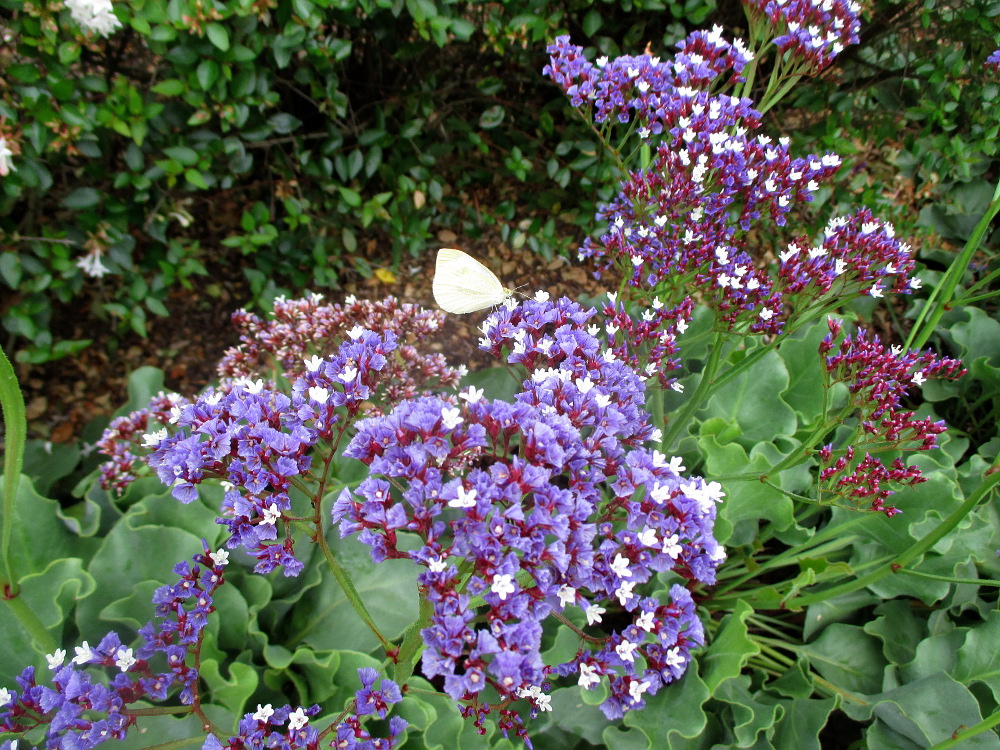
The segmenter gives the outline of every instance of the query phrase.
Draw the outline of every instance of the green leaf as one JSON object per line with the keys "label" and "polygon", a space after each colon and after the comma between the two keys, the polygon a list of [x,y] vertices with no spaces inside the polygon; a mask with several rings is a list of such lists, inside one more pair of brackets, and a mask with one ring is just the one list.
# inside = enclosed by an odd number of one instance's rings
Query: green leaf
{"label": "green leaf", "polygon": [[186,88],[184,84],[181,80],[175,78],[162,81],[151,88],[153,92],[166,96],[178,96],[184,93]]}
{"label": "green leaf", "polygon": [[197,152],[192,148],[184,146],[172,146],[164,149],[164,154],[186,166],[190,166],[197,163],[199,157]]}
{"label": "green leaf", "polygon": [[70,193],[61,201],[61,205],[67,208],[79,210],[95,207],[101,202],[102,196],[100,192],[94,188],[82,187],[74,190]]}
{"label": "green leaf", "polygon": [[596,9],[592,9],[585,14],[582,24],[584,33],[588,37],[592,37],[603,25],[603,17],[600,11]]}
{"label": "green leaf", "polygon": [[756,693],[751,690],[750,675],[740,675],[733,679],[727,680],[718,687],[713,696],[723,707],[723,711],[716,711],[716,715],[733,734],[735,747],[752,747],[758,735],[771,727],[775,722],[780,710],[774,702],[761,701]]}
{"label": "green leaf", "polygon": [[302,125],[302,121],[295,117],[287,113],[278,113],[268,118],[268,123],[275,132],[281,134],[287,134],[293,132]]}
{"label": "green leaf", "polygon": [[740,425],[742,435],[741,442],[748,446],[761,441],[773,441],[776,437],[794,434],[797,424],[795,413],[779,396],[789,387],[789,374],[781,357],[776,352],[770,352],[746,371],[729,381],[710,399],[707,410],[707,417],[718,416]]}
{"label": "green leaf", "polygon": [[760,652],[760,648],[748,636],[746,619],[754,610],[745,602],[740,600],[736,602],[735,610],[723,619],[714,637],[706,650],[697,659],[702,668],[704,682],[709,692],[714,695],[716,690],[722,682],[735,678],[750,658]]}
{"label": "green leaf", "polygon": [[480,128],[486,130],[498,127],[503,121],[507,112],[502,105],[497,104],[486,109],[480,116],[478,123]]}
{"label": "green leaf", "polygon": [[882,676],[886,663],[877,640],[863,631],[860,627],[841,623],[835,623],[823,631],[817,640],[799,647],[800,653],[807,658],[818,673],[841,688],[855,693],[874,694],[881,690]]}
{"label": "green leaf", "polygon": [[230,40],[228,32],[224,26],[217,22],[210,22],[206,28],[206,34],[213,45],[220,50],[224,52],[228,50],[230,46]]}
{"label": "green leaf", "polygon": [[[383,634],[390,639],[398,637],[416,616],[417,609],[415,577],[419,569],[408,560],[389,560],[376,564],[372,562],[369,548],[352,538],[331,540],[331,547],[337,559],[350,575],[359,594]],[[319,651],[338,649],[366,651],[378,645],[374,636],[363,623],[332,576],[327,576],[319,587],[296,605],[288,625],[296,635],[296,639]]]}
{"label": "green leaf", "polygon": [[207,189],[208,185],[200,171],[196,169],[187,169],[184,173],[187,182],[201,189]]}
{"label": "green leaf", "polygon": [[362,198],[358,192],[343,185],[337,187],[341,196],[347,205],[353,208],[356,208],[360,206],[362,202]]}
{"label": "green leaf", "polygon": [[149,37],[152,41],[163,43],[167,43],[173,41],[177,36],[177,30],[166,24],[153,27],[150,32]]}
{"label": "green leaf", "polygon": [[[733,480],[722,483],[726,494],[720,505],[716,529],[716,535],[720,542],[739,544],[748,543],[756,533],[758,522],[765,519],[773,522],[778,529],[788,528],[794,523],[793,506],[790,498],[761,482],[754,480]],[[762,476],[767,475],[774,463],[768,456],[762,445],[755,446],[749,457],[740,445],[733,443],[721,445],[716,434],[701,434],[696,442],[705,459],[706,473],[710,476],[756,473]],[[718,424],[702,424],[702,430],[718,429]],[[734,529],[739,529],[740,533],[733,535]]]}
{"label": "green leaf", "polygon": [[[980,723],[983,719],[978,701],[968,688],[945,674],[935,674],[884,693],[875,701],[868,702],[867,712],[876,719],[867,733],[870,748],[887,747],[879,738],[896,736],[904,738],[915,748],[928,748],[936,744],[950,740],[957,732]],[[956,746],[966,750],[1000,750],[1000,739],[994,731],[988,730],[964,739]]]}
{"label": "green leaf", "polygon": [[695,738],[703,732],[707,719],[703,706],[710,697],[709,688],[699,675],[702,657],[697,655],[679,681],[662,686],[657,694],[646,699],[647,705],[644,710],[626,713],[623,723],[644,733],[650,740],[650,746],[655,748],[661,746],[662,739],[668,731],[672,737]]}
{"label": "green leaf", "polygon": [[213,59],[204,59],[198,66],[196,70],[196,75],[199,85],[203,91],[209,91],[219,77],[219,65]]}
{"label": "green leaf", "polygon": [[239,715],[245,713],[246,706],[259,686],[259,670],[255,666],[238,662],[232,662],[228,666],[229,679],[223,678],[217,661],[213,659],[206,659],[201,662],[200,675],[207,683],[210,691],[211,701],[223,705],[234,714]]}

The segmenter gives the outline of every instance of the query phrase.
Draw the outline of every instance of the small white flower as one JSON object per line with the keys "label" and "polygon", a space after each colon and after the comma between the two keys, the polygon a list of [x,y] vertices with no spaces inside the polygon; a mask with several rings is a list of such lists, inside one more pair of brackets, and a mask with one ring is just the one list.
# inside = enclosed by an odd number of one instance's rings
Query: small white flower
{"label": "small white flower", "polygon": [[470,385],[468,389],[459,394],[459,398],[471,404],[477,403],[483,399],[484,389],[478,389],[474,386]]}
{"label": "small white flower", "polygon": [[71,17],[86,31],[92,31],[102,36],[108,36],[123,25],[114,15],[111,0],[66,0],[66,6],[70,11]]}
{"label": "small white flower", "polygon": [[634,663],[634,652],[638,649],[639,644],[624,640],[615,647],[615,651],[622,660],[627,662]]}
{"label": "small white flower", "polygon": [[647,632],[652,632],[655,623],[653,611],[643,611],[637,619],[636,617],[636,625]]}
{"label": "small white flower", "polygon": [[66,656],[66,651],[62,649],[57,649],[51,654],[45,656],[49,670],[54,670],[61,666]]}
{"label": "small white flower", "polygon": [[494,574],[491,586],[491,591],[497,595],[501,601],[505,601],[508,595],[512,594],[516,588],[513,582],[512,576],[508,574]]}
{"label": "small white flower", "polygon": [[94,654],[87,641],[83,641],[81,646],[75,647],[75,655],[72,661],[79,665],[89,663],[92,661]]}
{"label": "small white flower", "polygon": [[631,561],[620,553],[618,553],[610,566],[612,571],[619,577],[623,578],[632,577],[632,573],[629,567]]}
{"label": "small white flower", "polygon": [[309,720],[305,713],[303,708],[299,707],[289,715],[288,723],[289,729],[294,730],[300,729],[306,726]]}
{"label": "small white flower", "polygon": [[637,540],[646,547],[657,547],[658,541],[655,530],[645,526],[642,531],[637,534]]}
{"label": "small white flower", "polygon": [[163,429],[143,435],[143,440],[142,447],[147,448],[156,448],[168,435],[167,429],[163,428]]}
{"label": "small white flower", "polygon": [[631,582],[623,581],[615,592],[615,595],[623,607],[627,605],[628,601],[634,598],[633,590],[636,585],[636,582]]}
{"label": "small white flower", "polygon": [[216,567],[223,567],[229,564],[229,552],[224,549],[220,549],[215,552],[209,554],[209,556]]}
{"label": "small white flower", "polygon": [[16,168],[10,158],[14,155],[9,146],[7,141],[4,137],[0,136],[0,176],[6,176],[12,171],[16,171]]}
{"label": "small white flower", "polygon": [[663,543],[662,552],[667,555],[676,560],[680,556],[683,551],[683,547],[679,544],[679,538],[678,534],[673,534],[669,537],[665,538]]}
{"label": "small white flower", "polygon": [[596,605],[590,605],[586,608],[585,612],[588,624],[591,625],[602,622],[602,616],[606,611],[606,609],[595,604]]}
{"label": "small white flower", "polygon": [[116,653],[115,665],[123,672],[127,672],[136,662],[131,648],[119,647]]}
{"label": "small white flower", "polygon": [[595,686],[601,681],[597,673],[597,666],[581,663],[579,666],[580,676],[578,682],[579,686],[589,690]]}
{"label": "small white flower", "polygon": [[476,503],[477,490],[473,488],[467,491],[460,485],[457,490],[457,498],[449,501],[447,506],[455,508],[468,508],[475,507]]}
{"label": "small white flower", "polygon": [[575,602],[577,593],[576,589],[564,583],[557,592],[560,604],[560,607],[564,608],[569,604]]}
{"label": "small white flower", "polygon": [[926,378],[922,371],[916,371],[912,376],[911,380],[913,384],[919,387],[925,383],[927,379]]}
{"label": "small white flower", "polygon": [[442,424],[447,430],[452,430],[464,421],[460,414],[460,409],[456,407],[444,407],[441,412]]}
{"label": "small white flower", "polygon": [[262,517],[262,524],[274,526],[281,515],[281,512],[275,503],[272,503],[269,507],[263,510]]}
{"label": "small white flower", "polygon": [[354,305],[357,301],[357,297],[352,294],[346,297],[344,301],[344,305]]}
{"label": "small white flower", "polygon": [[355,325],[348,333],[348,336],[353,340],[358,340],[362,336],[365,331],[365,329],[359,325]]}
{"label": "small white flower", "polygon": [[641,696],[650,686],[650,681],[643,681],[633,680],[629,686],[629,694],[633,702],[637,703],[641,700]]}
{"label": "small white flower", "polygon": [[271,704],[266,704],[262,706],[258,703],[257,709],[252,718],[256,720],[256,721],[267,722],[274,713],[274,711]]}
{"label": "small white flower", "polygon": [[445,558],[441,557],[435,557],[428,560],[428,568],[430,572],[438,573],[443,572],[448,568],[448,564]]}
{"label": "small white flower", "polygon": [[11,692],[6,688],[0,688],[0,707],[6,706],[11,702],[12,696]]}
{"label": "small white flower", "polygon": [[306,369],[310,372],[316,372],[323,363],[323,361],[318,355],[313,355],[313,356],[305,360]]}
{"label": "small white flower", "polygon": [[325,388],[317,386],[313,386],[308,389],[309,399],[319,404],[325,404],[329,398],[329,391]]}
{"label": "small white flower", "polygon": [[665,662],[669,666],[682,666],[685,662],[685,658],[681,655],[679,647],[674,647],[667,650]]}

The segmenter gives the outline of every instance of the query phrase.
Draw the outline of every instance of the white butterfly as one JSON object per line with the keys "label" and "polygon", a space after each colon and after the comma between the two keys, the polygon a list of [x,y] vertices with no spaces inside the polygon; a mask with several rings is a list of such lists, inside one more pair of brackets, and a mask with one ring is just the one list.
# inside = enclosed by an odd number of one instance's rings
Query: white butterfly
{"label": "white butterfly", "polygon": [[432,287],[435,300],[442,309],[449,313],[464,314],[499,305],[513,295],[513,291],[504,287],[496,275],[484,265],[459,249],[441,248],[438,253]]}

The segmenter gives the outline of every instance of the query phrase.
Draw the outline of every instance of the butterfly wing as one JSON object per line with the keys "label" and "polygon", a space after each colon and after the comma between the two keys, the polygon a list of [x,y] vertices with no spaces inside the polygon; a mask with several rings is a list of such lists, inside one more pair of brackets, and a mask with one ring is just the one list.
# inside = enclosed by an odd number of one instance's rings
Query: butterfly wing
{"label": "butterfly wing", "polygon": [[481,263],[460,250],[445,248],[441,248],[438,253],[432,287],[435,300],[440,307],[447,312],[458,314],[465,314],[501,304],[509,294],[495,274]]}

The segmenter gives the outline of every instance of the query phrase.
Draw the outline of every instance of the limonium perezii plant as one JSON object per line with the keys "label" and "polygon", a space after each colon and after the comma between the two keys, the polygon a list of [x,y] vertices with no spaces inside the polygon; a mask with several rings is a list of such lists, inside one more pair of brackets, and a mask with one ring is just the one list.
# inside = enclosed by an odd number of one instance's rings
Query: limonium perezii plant
{"label": "limonium perezii plant", "polygon": [[[763,132],[762,116],[795,82],[826,67],[844,47],[857,41],[858,7],[850,2],[746,2],[751,41],[727,40],[719,29],[691,33],[671,58],[642,55],[593,60],[567,37],[555,39],[545,71],[592,126],[622,170],[619,193],[600,211],[601,235],[582,243],[580,254],[614,290],[595,307],[540,291],[524,301],[508,300],[482,322],[480,348],[496,357],[517,382],[512,398],[493,398],[429,347],[445,316],[392,299],[327,304],[319,295],[275,302],[271,320],[241,310],[233,317],[243,340],[219,365],[219,384],[192,398],[161,392],[146,407],[114,421],[102,439],[101,485],[120,492],[151,471],[183,505],[198,504],[207,486],[223,487],[217,520],[226,542],[214,551],[207,543],[175,567],[176,581],[155,591],[153,618],[130,644],[115,634],[49,655],[47,676],[26,668],[17,683],[0,691],[0,728],[49,747],[88,748],[142,727],[150,702],[197,714],[206,732],[203,748],[392,748],[406,741],[409,724],[394,709],[407,696],[437,693],[483,735],[495,728],[530,745],[533,721],[553,710],[553,693],[568,686],[590,693],[609,721],[637,711],[684,676],[713,628],[712,591],[728,558],[720,539],[719,506],[751,478],[814,522],[828,506],[897,515],[892,493],[924,479],[898,452],[932,450],[945,425],[905,409],[904,396],[930,379],[960,376],[960,362],[886,346],[863,330],[849,332],[832,313],[857,298],[909,293],[918,288],[912,250],[866,208],[832,219],[819,237],[790,233],[781,247],[755,245],[761,236],[776,236],[839,170],[836,153],[794,156],[786,139]],[[260,704],[233,726],[220,726],[206,708],[213,691],[202,673],[203,645],[229,567],[248,564],[254,572],[303,580],[316,568],[335,578],[349,603],[380,644],[381,668],[358,668],[355,697],[345,705]],[[691,420],[737,378],[818,320],[827,332],[814,349],[824,397],[814,420],[763,470],[719,480],[691,470]],[[387,637],[327,538],[331,527],[340,537],[356,537],[379,566],[402,560],[414,567],[415,622],[398,638]],[[758,103],[747,98],[762,54],[773,60],[770,82]],[[726,523],[726,539],[752,545],[755,525]],[[811,479],[792,493],[778,477],[796,467]],[[348,482],[338,473],[351,464],[365,467],[361,478]],[[737,571],[722,591],[739,595]]]}

